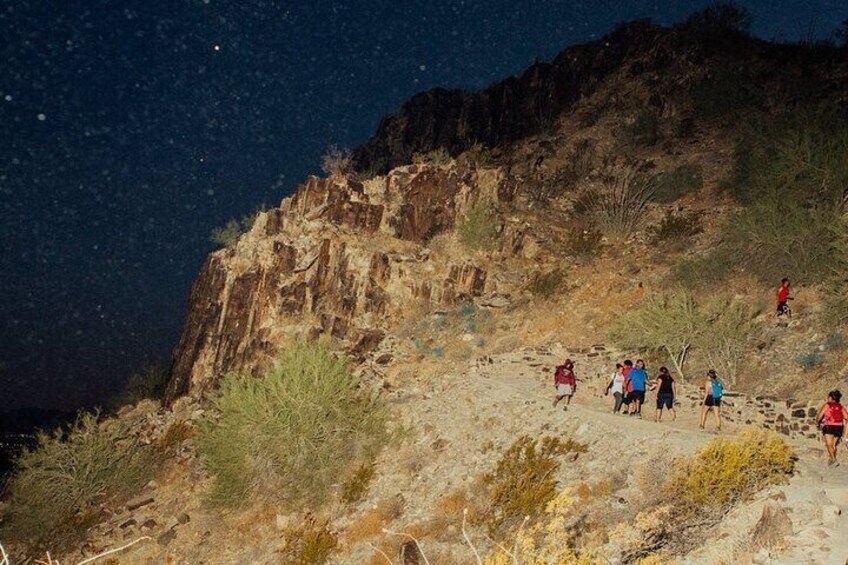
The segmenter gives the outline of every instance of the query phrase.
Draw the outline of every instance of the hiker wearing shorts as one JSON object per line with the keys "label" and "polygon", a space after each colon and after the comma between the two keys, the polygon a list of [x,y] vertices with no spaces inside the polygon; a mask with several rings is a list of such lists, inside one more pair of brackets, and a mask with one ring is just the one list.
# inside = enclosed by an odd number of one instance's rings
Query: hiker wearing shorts
{"label": "hiker wearing shorts", "polygon": [[790,294],[790,282],[788,278],[784,278],[781,282],[781,286],[778,288],[777,295],[777,308],[776,313],[777,317],[784,316],[791,317],[791,310],[788,304],[788,300],[793,300],[793,298]]}
{"label": "hiker wearing shorts", "polygon": [[821,427],[827,451],[828,459],[828,465],[839,465],[836,458],[839,441],[846,437],[845,432],[845,421],[848,417],[848,413],[841,403],[841,393],[838,389],[828,392],[827,400],[818,412],[817,422]]}
{"label": "hiker wearing shorts", "polygon": [[619,414],[623,403],[626,388],[627,380],[624,374],[624,366],[621,364],[617,364],[614,372],[611,376],[605,394],[608,395],[611,391],[615,400],[613,410],[613,414]]}
{"label": "hiker wearing shorts", "polygon": [[656,407],[655,422],[661,421],[662,411],[664,407],[671,413],[672,420],[676,420],[676,413],[674,407],[674,398],[676,394],[676,384],[674,379],[666,367],[660,367],[658,377],[652,382],[652,386],[657,386]]}
{"label": "hiker wearing shorts", "polygon": [[708,372],[708,379],[704,386],[704,397],[702,403],[702,412],[699,428],[704,429],[708,412],[712,411],[715,419],[717,432],[721,430],[721,418],[720,414],[723,391],[723,386],[718,378],[715,370],[711,369]]}
{"label": "hiker wearing shorts", "polygon": [[623,399],[623,404],[629,408],[624,413],[629,413],[629,409],[632,399],[631,395],[632,393],[632,384],[630,380],[629,375],[633,368],[633,362],[628,359],[623,362],[624,365],[623,374],[625,378],[625,383]]}
{"label": "hiker wearing shorts", "polygon": [[628,376],[632,389],[630,393],[631,400],[630,413],[631,416],[637,416],[641,418],[641,409],[644,402],[647,383],[648,380],[644,361],[640,359],[636,361],[636,366],[630,371]]}
{"label": "hiker wearing shorts", "polygon": [[555,373],[555,382],[556,394],[552,406],[555,408],[560,400],[565,399],[565,404],[562,410],[567,411],[568,406],[573,395],[576,391],[576,378],[573,371],[573,363],[570,359],[566,359],[564,363],[556,368]]}

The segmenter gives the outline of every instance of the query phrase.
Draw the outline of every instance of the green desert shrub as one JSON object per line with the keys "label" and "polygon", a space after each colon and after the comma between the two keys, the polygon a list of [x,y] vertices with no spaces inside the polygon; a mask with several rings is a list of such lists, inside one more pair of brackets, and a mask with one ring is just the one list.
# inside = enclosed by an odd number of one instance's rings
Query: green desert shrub
{"label": "green desert shrub", "polygon": [[739,116],[742,112],[757,107],[762,103],[763,95],[758,89],[756,81],[746,69],[734,68],[725,68],[703,77],[692,84],[689,92],[695,114],[699,119],[712,120]]}
{"label": "green desert shrub", "polygon": [[727,246],[720,246],[694,257],[686,257],[672,267],[672,278],[674,282],[690,290],[694,290],[716,285],[725,280],[736,266],[736,259]]}
{"label": "green desert shrub", "polygon": [[660,118],[658,113],[652,109],[644,109],[635,117],[633,121],[624,127],[624,135],[626,140],[633,145],[642,146],[653,146],[659,141],[660,135]]}
{"label": "green desert shrub", "polygon": [[214,478],[213,502],[232,505],[254,498],[286,503],[320,503],[327,499],[339,481],[351,468],[372,462],[388,437],[386,410],[382,403],[362,390],[343,359],[338,358],[324,344],[296,343],[282,352],[273,366],[260,377],[232,374],[224,378],[210,414],[199,426],[197,440],[202,460]]}
{"label": "green desert shrub", "polygon": [[546,436],[540,440],[523,435],[515,441],[499,460],[494,470],[482,478],[489,491],[491,508],[488,515],[487,526],[492,534],[504,533],[512,527],[521,523],[525,516],[533,517],[542,513],[557,494],[557,482],[554,476],[560,465],[560,458],[568,453],[581,453],[586,451],[586,446],[570,439],[564,441],[556,437]]}
{"label": "green desert shrub", "polygon": [[439,147],[430,151],[414,153],[412,159],[413,163],[418,164],[428,164],[438,166],[448,165],[453,160],[450,154],[444,147]]}
{"label": "green desert shrub", "polygon": [[701,189],[703,185],[703,179],[701,173],[697,167],[689,164],[682,164],[667,172],[658,175],[655,180],[655,189],[652,195],[652,200],[656,202],[665,203],[671,203],[690,193],[695,192]]}
{"label": "green desert shrub", "polygon": [[254,213],[245,215],[240,219],[230,219],[224,226],[215,228],[210,235],[210,242],[218,248],[230,248],[236,245],[240,237],[251,230],[257,217],[265,209],[264,205],[257,208]]}
{"label": "green desert shrub", "polygon": [[542,299],[550,299],[564,289],[567,278],[566,271],[556,268],[549,271],[535,273],[529,282],[528,289],[534,297]]}
{"label": "green desert shrub", "polygon": [[564,252],[569,255],[584,261],[594,258],[600,251],[602,245],[603,233],[590,223],[578,223],[571,228],[567,232],[564,244]]}
{"label": "green desert shrub", "polygon": [[738,265],[742,266],[766,284],[770,284],[784,276],[791,276],[793,280],[807,284],[819,283],[826,277],[833,259],[830,249],[834,216],[829,212],[815,208],[808,208],[792,201],[769,200],[761,202],[743,211],[730,222],[727,243]]}
{"label": "green desert shrub", "polygon": [[364,498],[367,494],[375,474],[375,465],[372,463],[365,463],[358,466],[353,473],[342,485],[341,497],[344,502],[351,504],[358,502]]}
{"label": "green desert shrub", "polygon": [[9,505],[0,528],[2,538],[31,548],[58,551],[69,548],[84,538],[87,528],[105,518],[108,509],[115,509],[142,488],[155,474],[158,454],[152,446],[142,445],[122,421],[114,420],[99,424],[97,414],[83,413],[69,429],[58,429],[52,433],[39,433],[37,447],[22,454],[17,461],[17,471],[8,485]]}
{"label": "green desert shrub", "polygon": [[299,526],[288,529],[283,533],[286,543],[281,562],[285,565],[321,565],[327,562],[338,546],[338,536],[330,530],[328,522],[310,515]]}
{"label": "green desert shrub", "polygon": [[163,396],[167,385],[170,374],[168,365],[164,363],[157,363],[145,367],[139,371],[133,373],[128,380],[122,391],[114,402],[118,406],[133,405],[144,399],[160,400]]}
{"label": "green desert shrub", "polygon": [[824,362],[824,357],[819,351],[813,351],[801,355],[796,358],[796,361],[798,365],[807,370],[812,369],[820,365]]}
{"label": "green desert shrub", "polygon": [[838,326],[848,322],[848,216],[844,215],[834,222],[833,235],[830,258],[831,262],[830,272],[826,280],[823,304],[823,322],[830,326]]}
{"label": "green desert shrub", "polygon": [[703,229],[700,217],[697,213],[683,213],[675,214],[668,211],[661,221],[651,229],[651,238],[656,243],[685,241],[702,232]]}
{"label": "green desert shrub", "polygon": [[798,108],[778,117],[758,115],[748,121],[736,146],[731,192],[742,204],[750,204],[764,200],[790,201],[801,204],[816,204],[831,207],[843,203],[848,185],[848,120],[842,111],[826,107]]}
{"label": "green desert shrub", "polygon": [[720,438],[713,440],[694,457],[685,461],[676,470],[668,487],[672,498],[683,508],[694,510],[701,508],[727,508],[736,502],[748,499],[766,486],[786,482],[794,470],[793,453],[788,444],[774,432],[758,429],[747,429],[734,438]]}
{"label": "green desert shrub", "polygon": [[487,203],[479,203],[469,210],[464,220],[459,223],[457,229],[460,240],[466,247],[472,250],[490,250],[496,246],[498,238],[499,221],[497,212],[493,206]]}

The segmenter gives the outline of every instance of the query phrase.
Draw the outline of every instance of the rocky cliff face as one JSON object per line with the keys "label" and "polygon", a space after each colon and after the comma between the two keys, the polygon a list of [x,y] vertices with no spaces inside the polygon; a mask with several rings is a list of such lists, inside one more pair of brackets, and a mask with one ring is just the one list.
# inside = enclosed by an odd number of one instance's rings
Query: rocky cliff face
{"label": "rocky cliff face", "polygon": [[[497,291],[497,283],[487,276],[487,267],[468,258],[456,260],[430,252],[427,245],[433,237],[454,227],[457,217],[479,201],[500,202],[511,200],[515,184],[500,169],[482,169],[464,161],[444,167],[415,165],[394,170],[390,174],[361,183],[351,179],[312,177],[278,207],[260,214],[250,232],[241,238],[236,246],[209,255],[192,290],[184,330],[176,353],[166,403],[186,393],[201,393],[215,377],[232,370],[257,368],[288,340],[326,334],[342,340],[354,355],[361,355],[381,341],[383,327],[411,305],[446,306]],[[520,245],[520,234],[511,234],[511,246]]]}

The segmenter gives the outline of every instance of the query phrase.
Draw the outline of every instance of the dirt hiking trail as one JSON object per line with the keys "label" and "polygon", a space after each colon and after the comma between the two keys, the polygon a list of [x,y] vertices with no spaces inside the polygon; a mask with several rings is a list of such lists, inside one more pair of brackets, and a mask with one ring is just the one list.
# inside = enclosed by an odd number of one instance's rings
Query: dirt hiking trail
{"label": "dirt hiking trail", "polygon": [[[700,406],[677,405],[677,420],[672,422],[666,412],[661,423],[654,423],[655,395],[649,391],[645,402],[644,419],[612,414],[613,397],[603,395],[609,373],[624,357],[611,351],[570,351],[557,344],[549,347],[530,349],[477,359],[467,370],[450,373],[434,382],[421,382],[395,390],[400,411],[415,433],[415,452],[387,453],[385,466],[408,465],[411,456],[419,466],[412,480],[399,481],[403,473],[385,472],[375,489],[398,493],[406,502],[405,522],[411,524],[426,517],[440,502],[435,494],[470,488],[475,478],[491,469],[502,452],[520,435],[572,437],[588,446],[588,452],[562,466],[559,478],[561,487],[612,479],[621,487],[592,520],[632,520],[653,493],[639,479],[640,472],[666,474],[675,457],[692,454],[717,436],[711,415],[707,421],[707,431],[699,430]],[[840,467],[827,468],[822,441],[790,440],[799,458],[797,471],[788,484],[763,490],[753,501],[739,506],[707,533],[708,545],[685,556],[681,563],[845,564],[848,552],[848,474],[848,449],[842,448]],[[750,542],[751,532],[760,519],[765,505],[785,510],[791,522],[791,532],[772,550],[755,550]],[[553,369],[567,357],[574,360],[578,383],[576,395],[567,411],[550,406],[554,395]],[[721,434],[731,435],[745,426],[724,420]],[[406,401],[419,405],[404,411]],[[656,368],[648,368],[652,378]]]}

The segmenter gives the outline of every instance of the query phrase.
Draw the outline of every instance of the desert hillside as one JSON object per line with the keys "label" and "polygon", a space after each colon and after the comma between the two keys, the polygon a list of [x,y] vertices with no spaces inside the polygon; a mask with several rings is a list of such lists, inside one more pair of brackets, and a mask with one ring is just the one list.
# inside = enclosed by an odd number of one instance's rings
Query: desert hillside
{"label": "desert hillside", "polygon": [[[726,11],[707,10],[672,28],[636,21],[480,92],[436,90],[419,95],[382,121],[374,137],[358,149],[327,152],[324,177],[309,177],[281,204],[219,232],[222,248],[209,255],[192,289],[186,320],[163,398],[132,402],[112,416],[84,416],[71,431],[40,437],[41,447],[23,457],[3,503],[1,536],[19,563],[50,553],[68,564],[94,557],[121,563],[473,564],[702,563],[845,563],[848,556],[848,466],[827,466],[816,416],[828,390],[846,388],[848,300],[848,57],[843,46],[777,44],[754,39]],[[654,422],[656,393],[649,389],[642,417],[614,414],[606,386],[614,365],[627,359],[645,359],[651,379],[665,365],[677,380],[676,419]],[[716,370],[724,386],[722,429],[698,427],[708,369]],[[567,357],[574,361],[578,387],[571,407],[552,406],[554,371]],[[783,278],[791,279],[791,315],[775,316],[777,288]]]}

